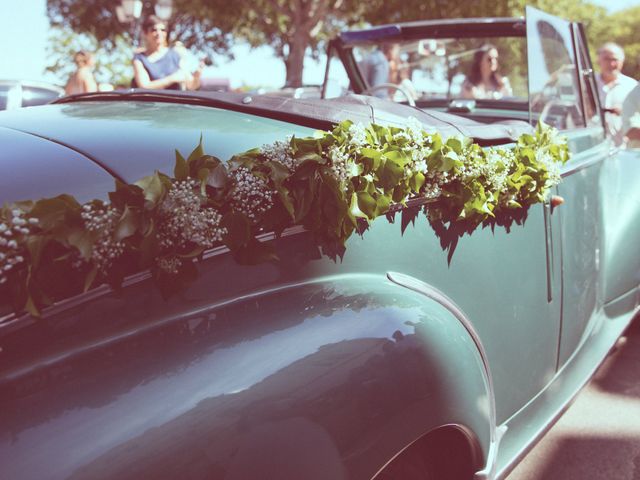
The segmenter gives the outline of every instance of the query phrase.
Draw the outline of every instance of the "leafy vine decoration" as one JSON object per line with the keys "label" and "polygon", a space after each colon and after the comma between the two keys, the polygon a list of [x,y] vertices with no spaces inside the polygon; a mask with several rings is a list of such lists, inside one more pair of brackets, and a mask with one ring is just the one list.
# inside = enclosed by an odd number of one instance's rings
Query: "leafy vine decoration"
{"label": "leafy vine decoration", "polygon": [[258,241],[257,234],[273,231],[277,235],[289,226],[300,225],[312,234],[322,253],[335,260],[345,254],[345,242],[355,232],[362,234],[371,220],[385,214],[392,222],[394,210],[420,198],[419,206],[402,209],[402,232],[422,211],[452,258],[458,238],[480,226],[521,224],[530,205],[545,201],[551,188],[560,182],[560,166],[570,158],[566,142],[553,128],[540,124],[533,135],[523,134],[513,146],[484,148],[463,137],[442,138],[438,133],[428,133],[412,118],[406,128],[356,124],[346,120],[329,132],[319,132],[312,138],[290,138],[233,156],[227,163],[204,153],[202,140],[186,160],[177,150],[173,177],[157,172],[130,185],[116,181],[115,191],[109,193],[109,201],[94,200],[83,205],[68,195],[4,205],[0,213],[0,305],[10,304],[14,310],[38,315],[44,306],[107,282],[117,290],[127,275],[149,268],[164,297],[181,290],[197,277],[196,261],[206,250],[224,243],[240,264],[252,264],[276,259],[271,243]]}

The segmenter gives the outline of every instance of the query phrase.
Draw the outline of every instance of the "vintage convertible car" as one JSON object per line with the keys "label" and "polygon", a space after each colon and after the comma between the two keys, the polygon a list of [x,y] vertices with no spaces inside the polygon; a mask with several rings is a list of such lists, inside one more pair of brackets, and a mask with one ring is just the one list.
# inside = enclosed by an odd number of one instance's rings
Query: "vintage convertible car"
{"label": "vintage convertible car", "polygon": [[64,90],[58,86],[44,82],[17,80],[4,80],[0,79],[0,110],[11,109],[30,106],[42,105],[50,102],[64,95]]}
{"label": "vintage convertible car", "polygon": [[[561,413],[607,355],[638,310],[640,295],[640,163],[631,151],[617,151],[606,137],[582,26],[528,8],[526,19],[455,20],[394,25],[343,34],[330,46],[337,59],[330,60],[323,96],[339,90],[339,99],[301,99],[221,93],[128,91],[82,95],[59,100],[55,104],[0,114],[0,241],[0,279],[0,473],[0,479],[147,478],[383,480],[504,478]],[[455,200],[451,191],[436,204],[423,197],[396,197],[382,206],[384,189],[360,190],[348,211],[329,200],[344,193],[322,170],[322,140],[289,141],[323,185],[318,188],[301,166],[294,173],[302,188],[283,190],[284,162],[267,162],[283,208],[263,207],[275,197],[255,197],[265,173],[231,182],[233,209],[244,211],[248,197],[254,212],[270,212],[259,225],[228,212],[223,242],[179,257],[165,258],[158,268],[136,270],[137,263],[122,260],[109,285],[88,273],[83,288],[71,296],[77,278],[61,267],[83,269],[90,258],[106,269],[125,249],[131,256],[170,247],[165,244],[151,248],[139,232],[160,231],[161,221],[177,211],[201,219],[180,197],[215,200],[231,172],[249,171],[262,154],[250,149],[316,135],[316,129],[330,130],[343,121],[384,126],[365,130],[369,143],[404,135],[409,116],[418,121],[435,150],[436,136],[451,137],[437,167],[440,180],[450,168],[465,169],[454,149],[485,158],[521,158],[533,165],[540,153],[527,146],[540,119],[566,134],[571,157],[557,172],[563,181],[525,209],[522,191],[505,221],[485,203],[456,211],[450,223],[437,222]],[[488,40],[513,60],[502,69],[510,77],[513,96],[473,100],[460,97],[459,75],[448,73]],[[358,61],[378,44],[397,42],[418,94],[396,103],[368,95]],[[182,248],[222,225],[208,217],[202,231],[180,219],[170,225]],[[350,192],[372,179],[371,168],[383,158],[371,147],[358,153],[367,159],[343,186]],[[325,242],[320,252],[317,239],[343,234],[330,223],[340,214],[355,221],[341,223],[347,244]],[[405,174],[392,168],[401,150],[388,149],[384,156],[390,169],[378,179],[381,185]],[[183,289],[165,280],[187,265],[193,275]],[[141,212],[168,199],[173,203],[144,224]],[[317,223],[304,223],[285,200],[292,197]],[[15,229],[24,241],[24,254],[9,257]],[[108,238],[93,235],[98,225],[113,225]],[[187,160],[173,152],[189,153],[200,139],[207,156],[197,149]],[[108,213],[125,202],[116,227]],[[479,228],[469,228],[471,214],[484,215]],[[72,195],[34,204],[17,202],[63,195]],[[155,170],[184,179],[175,184]],[[562,140],[548,150],[562,153]],[[511,174],[511,187],[524,173]],[[542,187],[527,175],[532,190]],[[290,226],[272,220],[289,217]],[[142,238],[135,249],[126,242]],[[413,189],[424,192],[424,179]]]}

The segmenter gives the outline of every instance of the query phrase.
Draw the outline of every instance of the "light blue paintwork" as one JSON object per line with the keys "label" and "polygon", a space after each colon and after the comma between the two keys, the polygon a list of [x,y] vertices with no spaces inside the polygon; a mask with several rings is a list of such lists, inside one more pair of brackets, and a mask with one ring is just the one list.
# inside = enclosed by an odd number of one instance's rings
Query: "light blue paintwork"
{"label": "light blue paintwork", "polygon": [[[615,152],[600,127],[567,131],[574,156],[563,169],[563,183],[552,193],[564,197],[564,204],[552,209],[549,204],[533,206],[523,226],[479,230],[460,240],[450,265],[427,221],[421,217],[401,235],[399,213],[395,225],[379,218],[364,235],[351,237],[342,262],[319,257],[309,233],[293,228],[275,242],[280,261],[253,266],[239,266],[222,246],[206,255],[198,282],[184,293],[164,301],[145,272],[126,280],[122,294],[103,287],[48,309],[42,319],[5,317],[0,329],[0,478],[203,478],[237,480],[272,478],[369,480],[413,442],[443,426],[454,425],[466,432],[477,479],[501,478],[543,432],[595,370],[635,313],[640,299],[639,211],[640,160],[634,152]],[[37,164],[41,174],[34,182],[44,187],[63,160],[29,163],[27,152],[49,152],[57,160],[68,147],[69,159],[88,167],[87,184],[101,197],[108,172],[132,182],[156,169],[171,173],[175,147],[187,154],[203,135],[206,152],[225,159],[242,150],[314,131],[287,123],[208,107],[150,102],[95,102],[56,105],[0,114],[0,137],[10,140],[25,161],[14,168],[21,175]],[[2,153],[0,171],[11,173],[10,155]]]}

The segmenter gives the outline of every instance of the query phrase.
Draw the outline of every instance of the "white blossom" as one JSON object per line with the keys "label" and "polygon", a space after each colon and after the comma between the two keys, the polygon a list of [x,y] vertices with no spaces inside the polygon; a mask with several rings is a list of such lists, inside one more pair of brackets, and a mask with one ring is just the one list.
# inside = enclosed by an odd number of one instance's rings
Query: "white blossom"
{"label": "white blossom", "polygon": [[231,171],[231,178],[235,181],[231,195],[231,204],[233,209],[244,214],[253,224],[258,223],[263,215],[272,208],[274,202],[273,198],[275,194],[265,179],[255,175],[246,167],[240,167]]}
{"label": "white blossom", "polygon": [[97,234],[97,238],[93,246],[91,260],[102,274],[107,274],[109,269],[115,260],[123,254],[125,244],[121,241],[116,241],[113,236],[121,213],[116,209],[108,204],[100,206],[91,204],[83,205],[83,212],[81,212],[81,216],[84,221],[86,230]]}
{"label": "white blossom", "polygon": [[436,172],[429,172],[429,174],[426,178],[425,183],[422,188],[422,195],[426,198],[430,199],[434,199],[438,197],[442,194],[442,188],[449,180],[449,176],[448,172],[434,171]]}
{"label": "white blossom", "polygon": [[546,169],[549,177],[546,183],[546,187],[550,187],[558,184],[561,180],[561,167],[560,162],[555,161],[554,157],[549,153],[547,149],[538,149],[536,152],[536,161],[543,165]]}
{"label": "white blossom", "polygon": [[479,169],[480,175],[483,175],[488,185],[496,191],[501,192],[506,190],[506,181],[510,171],[511,166],[513,162],[513,157],[507,154],[502,150],[488,149],[486,153],[484,160]]}
{"label": "white blossom", "polygon": [[159,258],[156,262],[158,267],[165,272],[169,274],[177,274],[181,265],[182,267],[182,261],[179,257],[174,256],[170,257],[163,257]]}
{"label": "white blossom", "polygon": [[26,249],[23,242],[24,236],[28,235],[32,231],[28,228],[32,224],[29,219],[25,219],[25,213],[19,209],[13,209],[11,212],[11,219],[6,219],[0,223],[0,233],[4,235],[0,237],[0,285],[8,281],[7,274],[17,266],[25,262]]}
{"label": "white blossom", "polygon": [[184,247],[191,243],[195,244],[204,248],[211,248],[221,241],[227,230],[219,225],[223,218],[218,211],[212,208],[202,208],[202,202],[203,198],[200,193],[198,182],[192,179],[181,181],[177,181],[173,183],[166,196],[159,207],[159,218],[158,233],[161,247],[167,249]]}
{"label": "white blossom", "polygon": [[407,121],[406,128],[408,132],[410,137],[415,144],[421,145],[428,141],[430,142],[431,139],[429,135],[427,135],[423,128],[422,123],[414,117],[409,117]]}
{"label": "white blossom", "polygon": [[331,162],[331,169],[339,183],[344,186],[345,191],[348,189],[348,181],[354,176],[358,176],[358,168],[355,162],[349,153],[343,151],[340,147],[334,145],[329,148],[328,155]]}
{"label": "white blossom", "polygon": [[360,148],[368,146],[366,128],[362,123],[360,123],[350,125],[348,132],[350,136],[349,137],[348,143],[354,148],[356,152],[360,152]]}
{"label": "white blossom", "polygon": [[297,160],[294,156],[290,146],[291,137],[287,137],[287,141],[277,141],[272,144],[266,144],[262,146],[261,153],[269,160],[278,162],[285,166],[288,170],[292,172],[297,168],[298,164]]}

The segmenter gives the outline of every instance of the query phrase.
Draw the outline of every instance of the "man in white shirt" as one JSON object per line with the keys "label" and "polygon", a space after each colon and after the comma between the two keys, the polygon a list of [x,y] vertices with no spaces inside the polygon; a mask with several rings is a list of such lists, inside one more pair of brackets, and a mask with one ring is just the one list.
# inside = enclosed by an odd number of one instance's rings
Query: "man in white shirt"
{"label": "man in white shirt", "polygon": [[621,115],[623,102],[628,94],[636,85],[637,81],[621,73],[625,57],[623,49],[617,44],[610,42],[604,44],[598,51],[598,62],[600,69],[600,73],[596,75],[596,81],[601,104],[604,108],[610,110],[606,115],[607,127],[614,141],[618,146],[623,142],[622,122]]}
{"label": "man in white shirt", "polygon": [[640,148],[640,83],[627,95],[623,105],[622,118],[622,130],[627,140],[627,148]]}

